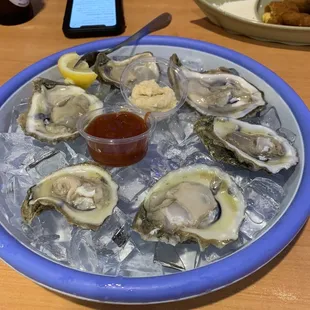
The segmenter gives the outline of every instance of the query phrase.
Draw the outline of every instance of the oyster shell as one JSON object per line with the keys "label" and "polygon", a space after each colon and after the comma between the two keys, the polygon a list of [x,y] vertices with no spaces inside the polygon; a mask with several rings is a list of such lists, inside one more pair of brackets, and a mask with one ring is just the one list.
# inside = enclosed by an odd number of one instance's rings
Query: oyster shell
{"label": "oyster shell", "polygon": [[[202,249],[211,244],[217,245],[238,239],[239,227],[243,219],[246,206],[242,195],[236,184],[232,181],[228,174],[217,168],[204,165],[195,165],[178,169],[169,173],[161,179],[152,187],[141,205],[132,225],[133,229],[145,240],[160,241],[174,245],[179,242],[192,241],[197,241]],[[218,206],[221,210],[219,219],[210,224],[210,216]]]}
{"label": "oyster shell", "polygon": [[86,93],[84,89],[74,85],[69,85],[42,78],[39,78],[33,81],[33,85],[34,91],[29,103],[29,107],[27,112],[19,115],[18,122],[26,135],[29,135],[43,142],[47,142],[53,144],[63,141],[75,139],[79,134],[76,128],[77,119],[89,111],[103,107],[102,102],[95,96]]}
{"label": "oyster shell", "polygon": [[[224,116],[235,118],[242,118],[256,113],[260,111],[265,107],[266,103],[261,92],[254,86],[238,75],[236,75],[236,70],[221,67],[217,69],[203,72],[195,72],[183,66],[177,55],[173,54],[170,58],[170,62],[181,68],[188,81],[188,92],[187,103],[190,105],[203,115]],[[172,70],[168,70],[168,74],[171,84],[177,93],[180,86],[179,86]]]}
{"label": "oyster shell", "polygon": [[242,166],[251,170],[256,171],[262,169],[274,174],[283,169],[288,169],[298,163],[298,157],[296,149],[283,137],[278,135],[275,131],[261,125],[255,125],[242,121],[231,118],[217,117],[204,117],[196,122],[194,129],[215,160],[238,166]]}
{"label": "oyster shell", "polygon": [[[110,59],[106,54],[102,53],[98,54],[95,65],[94,66],[94,70],[98,75],[102,82],[113,85],[120,88],[120,82],[121,76],[125,68],[132,62],[140,58],[153,57],[153,54],[150,52],[143,52],[145,53],[140,53],[126,59],[119,61]],[[147,68],[141,68],[137,66],[136,70],[147,69],[155,73],[153,77],[156,81],[159,76],[159,67],[155,62],[153,63],[150,62],[150,66]]]}
{"label": "oyster shell", "polygon": [[37,184],[30,188],[24,201],[21,208],[22,217],[26,223],[30,223],[38,215],[45,210],[53,208],[64,215],[69,223],[88,229],[97,229],[112,212],[118,200],[117,191],[118,187],[107,172],[97,164],[87,163],[71,166],[59,170],[44,178]]}

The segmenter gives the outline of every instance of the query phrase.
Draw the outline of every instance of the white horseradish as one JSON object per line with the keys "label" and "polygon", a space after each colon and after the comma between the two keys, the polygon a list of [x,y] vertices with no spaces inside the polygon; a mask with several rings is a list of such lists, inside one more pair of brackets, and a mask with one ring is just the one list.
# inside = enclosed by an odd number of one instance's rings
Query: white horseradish
{"label": "white horseradish", "polygon": [[256,21],[258,21],[258,19],[256,16],[256,4],[257,0],[239,0],[235,1],[229,1],[222,4],[215,4],[213,5],[224,11],[240,17]]}

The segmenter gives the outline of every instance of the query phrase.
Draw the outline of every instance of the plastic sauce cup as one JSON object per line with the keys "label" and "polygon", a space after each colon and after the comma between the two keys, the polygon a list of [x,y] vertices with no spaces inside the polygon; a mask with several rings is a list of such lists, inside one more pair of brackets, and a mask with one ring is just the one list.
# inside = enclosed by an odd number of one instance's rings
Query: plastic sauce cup
{"label": "plastic sauce cup", "polygon": [[[155,111],[151,112],[157,121],[163,120],[168,118],[177,112],[183,105],[187,97],[188,87],[188,82],[181,68],[179,68],[169,61],[165,59],[157,57],[146,57],[144,58],[140,58],[132,62],[126,67],[121,76],[120,85],[121,92],[125,100],[132,108],[139,109],[131,100],[130,97],[134,86],[144,81],[150,80],[154,80],[162,87],[168,86],[175,91],[177,102],[175,107],[167,111]],[[169,71],[172,73],[177,84],[177,91],[171,83],[171,80],[169,76]]]}
{"label": "plastic sauce cup", "polygon": [[[147,152],[149,141],[156,127],[156,122],[154,118],[150,113],[146,113],[140,110],[134,109],[128,106],[121,106],[116,104],[115,108],[102,108],[95,110],[89,112],[78,120],[77,127],[78,131],[86,140],[88,145],[88,149],[91,156],[98,163],[109,166],[119,167],[131,165],[138,162],[144,158]],[[145,122],[147,127],[146,131],[138,135],[126,138],[111,139],[98,137],[88,134],[86,130],[89,124],[99,116],[119,112],[130,112],[142,118]]]}

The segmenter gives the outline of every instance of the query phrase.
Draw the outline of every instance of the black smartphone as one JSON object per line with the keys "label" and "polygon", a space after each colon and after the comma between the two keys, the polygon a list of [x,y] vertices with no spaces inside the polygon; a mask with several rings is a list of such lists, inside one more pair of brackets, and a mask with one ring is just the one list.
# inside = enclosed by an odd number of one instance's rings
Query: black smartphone
{"label": "black smartphone", "polygon": [[67,0],[67,4],[63,24],[63,31],[66,37],[71,38],[93,37],[104,36],[111,36],[118,35],[124,32],[125,28],[125,23],[123,9],[123,4],[122,0]]}

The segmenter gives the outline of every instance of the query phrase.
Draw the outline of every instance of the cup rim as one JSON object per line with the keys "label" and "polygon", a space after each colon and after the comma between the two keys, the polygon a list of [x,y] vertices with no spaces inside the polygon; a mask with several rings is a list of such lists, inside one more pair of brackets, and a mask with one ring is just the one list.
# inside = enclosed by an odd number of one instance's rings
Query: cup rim
{"label": "cup rim", "polygon": [[182,70],[174,64],[168,60],[162,57],[150,56],[148,57],[138,58],[126,66],[124,70],[121,75],[120,84],[120,90],[123,97],[128,105],[135,109],[142,110],[140,111],[146,112],[146,111],[136,106],[130,101],[128,96],[125,91],[126,87],[124,83],[124,78],[130,69],[134,67],[136,64],[145,62],[154,61],[157,63],[162,63],[168,67],[170,66],[176,71],[178,75],[180,75],[182,80],[182,84],[184,84],[184,87],[182,87],[182,94],[175,107],[167,111],[156,111],[150,112],[154,117],[161,120],[169,116],[173,115],[182,107],[186,100],[188,95],[188,80]]}
{"label": "cup rim", "polygon": [[[106,144],[115,144],[113,145],[132,143],[140,140],[147,136],[151,136],[154,131],[156,127],[156,120],[151,113],[148,116],[148,121],[150,121],[150,125],[146,131],[136,136],[125,138],[118,138],[112,139],[97,137],[89,134],[85,132],[85,129],[88,124],[98,116],[105,114],[109,114],[116,113],[124,111],[128,111],[141,117],[147,113],[142,110],[133,109],[132,107],[124,105],[120,106],[118,104],[116,101],[117,108],[113,107],[102,107],[98,109],[92,110],[88,112],[84,115],[79,118],[77,122],[77,129],[80,134],[87,142],[89,141],[97,143]],[[93,115],[93,116],[86,124],[87,119]],[[98,114],[96,113],[101,112]]]}

